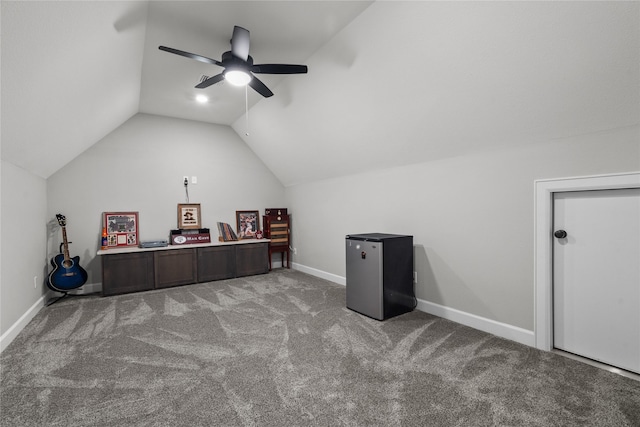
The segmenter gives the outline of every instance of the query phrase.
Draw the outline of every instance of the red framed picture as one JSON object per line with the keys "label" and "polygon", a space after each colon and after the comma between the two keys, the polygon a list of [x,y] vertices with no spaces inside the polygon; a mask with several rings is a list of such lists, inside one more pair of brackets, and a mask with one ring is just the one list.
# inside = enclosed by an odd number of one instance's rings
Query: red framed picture
{"label": "red framed picture", "polygon": [[107,249],[112,248],[132,246],[137,246],[139,243],[139,233],[138,212],[103,212],[103,226],[106,230],[107,234]]}

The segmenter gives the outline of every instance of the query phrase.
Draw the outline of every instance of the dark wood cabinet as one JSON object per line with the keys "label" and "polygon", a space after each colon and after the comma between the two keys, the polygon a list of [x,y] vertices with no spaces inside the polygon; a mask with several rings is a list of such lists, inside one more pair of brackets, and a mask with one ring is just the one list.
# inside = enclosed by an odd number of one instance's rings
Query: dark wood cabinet
{"label": "dark wood cabinet", "polygon": [[148,249],[131,248],[126,251],[106,250],[98,252],[102,261],[102,295],[106,296],[168,287],[265,273],[269,272],[268,255],[268,242],[253,241],[224,244],[216,244],[191,247]]}
{"label": "dark wood cabinet", "polygon": [[236,276],[238,277],[261,274],[267,273],[269,271],[268,248],[268,243],[238,245],[235,247],[236,251]]}
{"label": "dark wood cabinet", "polygon": [[216,247],[198,248],[197,271],[197,282],[203,282],[232,278],[236,276],[236,251],[235,246],[220,246]]}
{"label": "dark wood cabinet", "polygon": [[162,288],[192,283],[197,281],[196,249],[185,249],[158,251],[154,252],[155,288]]}
{"label": "dark wood cabinet", "polygon": [[285,255],[287,268],[290,268],[290,215],[288,214],[276,214],[274,215],[263,215],[263,221],[264,233],[266,238],[270,239],[268,250],[269,271],[272,267],[272,253],[281,253],[283,268],[285,265]]}
{"label": "dark wood cabinet", "polygon": [[130,253],[114,254],[102,257],[102,269],[103,283],[102,292],[103,296],[132,292],[148,290],[154,289],[155,285],[154,274],[154,260],[153,253],[147,252],[142,253]]}

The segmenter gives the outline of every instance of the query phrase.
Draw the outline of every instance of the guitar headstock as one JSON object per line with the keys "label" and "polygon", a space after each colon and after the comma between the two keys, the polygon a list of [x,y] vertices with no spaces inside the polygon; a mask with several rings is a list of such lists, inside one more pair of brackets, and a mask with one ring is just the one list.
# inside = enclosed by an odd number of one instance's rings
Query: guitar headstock
{"label": "guitar headstock", "polygon": [[56,217],[58,222],[60,226],[66,226],[66,218],[64,215],[60,214],[56,214]]}

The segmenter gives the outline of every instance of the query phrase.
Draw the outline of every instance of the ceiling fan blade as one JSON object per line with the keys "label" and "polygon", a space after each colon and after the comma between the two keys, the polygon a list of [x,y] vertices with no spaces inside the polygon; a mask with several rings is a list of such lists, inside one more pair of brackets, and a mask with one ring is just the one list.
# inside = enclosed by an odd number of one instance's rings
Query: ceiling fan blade
{"label": "ceiling fan blade", "polygon": [[249,53],[250,45],[250,33],[247,29],[238,26],[234,26],[231,42],[231,50],[233,55],[238,58],[242,59],[243,61],[247,61]]}
{"label": "ceiling fan blade", "polygon": [[195,86],[195,88],[201,89],[206,88],[224,79],[224,77],[223,73],[220,73],[220,74],[210,77],[202,82]]}
{"label": "ceiling fan blade", "polygon": [[300,65],[278,64],[257,64],[250,67],[250,71],[255,73],[276,74],[296,74],[307,73],[308,69],[307,65]]}
{"label": "ceiling fan blade", "polygon": [[167,52],[176,54],[202,62],[214,65],[223,66],[221,62],[214,59],[208,58],[200,55],[187,52],[172,48],[164,46],[159,46],[159,49]]}
{"label": "ceiling fan blade", "polygon": [[256,77],[252,75],[252,80],[247,84],[264,97],[267,98],[273,96],[273,92],[270,90],[268,88],[265,84]]}

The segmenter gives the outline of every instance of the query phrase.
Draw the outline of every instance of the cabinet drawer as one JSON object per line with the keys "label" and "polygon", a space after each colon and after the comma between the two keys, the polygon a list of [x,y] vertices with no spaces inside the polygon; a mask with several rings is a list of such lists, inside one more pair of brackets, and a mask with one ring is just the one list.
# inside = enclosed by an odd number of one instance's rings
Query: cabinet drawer
{"label": "cabinet drawer", "polygon": [[152,253],[127,254],[120,254],[104,255],[102,259],[102,295],[106,296],[132,292],[150,290],[154,288],[154,258]]}
{"label": "cabinet drawer", "polygon": [[269,227],[268,236],[271,241],[271,246],[284,246],[288,245],[289,239],[289,231],[287,222],[272,222]]}
{"label": "cabinet drawer", "polygon": [[236,246],[236,276],[239,277],[258,274],[263,274],[269,272],[268,247],[268,243],[265,242],[260,244],[240,245]]}
{"label": "cabinet drawer", "polygon": [[196,282],[196,256],[195,249],[180,249],[174,250],[159,251],[154,254],[155,258],[154,262],[155,266],[156,283],[155,288],[162,288]]}
{"label": "cabinet drawer", "polygon": [[271,245],[274,246],[288,246],[288,238],[280,238],[276,239],[272,238],[271,241]]}
{"label": "cabinet drawer", "polygon": [[235,277],[236,263],[235,247],[231,246],[223,247],[210,247],[198,249],[197,273],[198,277],[198,282],[204,282],[231,278]]}

